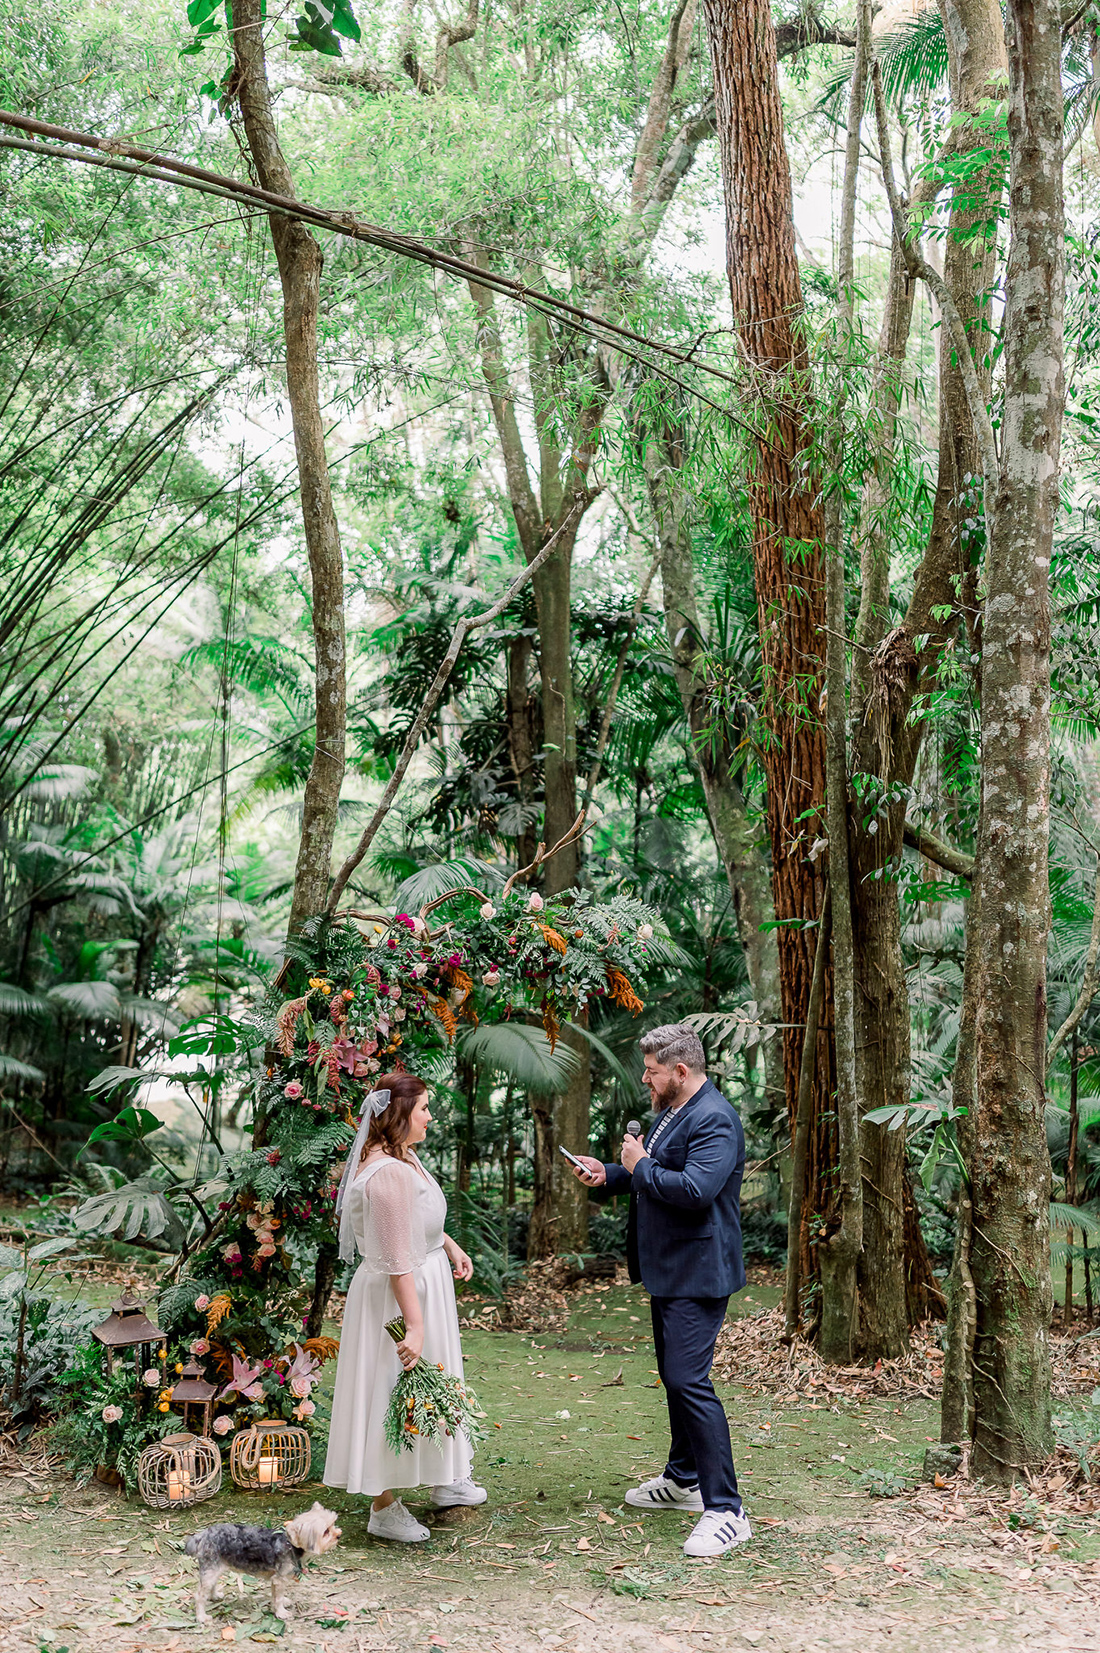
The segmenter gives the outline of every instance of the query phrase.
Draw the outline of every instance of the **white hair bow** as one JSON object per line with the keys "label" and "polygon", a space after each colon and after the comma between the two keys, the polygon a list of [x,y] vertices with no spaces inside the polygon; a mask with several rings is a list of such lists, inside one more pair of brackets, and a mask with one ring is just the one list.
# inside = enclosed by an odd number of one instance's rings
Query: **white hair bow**
{"label": "white hair bow", "polygon": [[355,1261],[356,1245],[347,1199],[351,1183],[357,1171],[372,1120],[382,1114],[390,1104],[391,1094],[387,1088],[369,1093],[363,1103],[355,1139],[347,1157],[336,1199],[339,1253],[341,1261],[348,1263]]}

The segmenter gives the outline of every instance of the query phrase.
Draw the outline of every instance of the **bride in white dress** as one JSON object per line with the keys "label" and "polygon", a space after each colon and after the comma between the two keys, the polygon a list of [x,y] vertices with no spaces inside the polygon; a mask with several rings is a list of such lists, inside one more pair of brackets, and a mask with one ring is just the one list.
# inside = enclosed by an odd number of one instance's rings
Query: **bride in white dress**
{"label": "bride in white dress", "polygon": [[[439,1445],[422,1441],[396,1455],[385,1442],[384,1420],[401,1368],[411,1369],[421,1357],[462,1378],[462,1351],[453,1280],[471,1278],[471,1258],[443,1231],[448,1209],[444,1193],[413,1151],[425,1138],[431,1115],[425,1082],[410,1073],[380,1077],[377,1090],[366,1099],[355,1144],[349,1156],[337,1200],[341,1257],[361,1260],[346,1297],[323,1482],[373,1499],[368,1529],[372,1535],[404,1542],[426,1541],[431,1534],[394,1495],[393,1488],[429,1487],[436,1508],[482,1504],[488,1494],[471,1479],[472,1448],[461,1432]],[[406,1338],[396,1346],[384,1326],[400,1314],[405,1320]]]}

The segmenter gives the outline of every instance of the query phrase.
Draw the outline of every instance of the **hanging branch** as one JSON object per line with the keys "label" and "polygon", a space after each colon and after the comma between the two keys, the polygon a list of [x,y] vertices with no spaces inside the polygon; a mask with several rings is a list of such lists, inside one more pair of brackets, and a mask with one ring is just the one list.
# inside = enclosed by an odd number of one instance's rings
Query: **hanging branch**
{"label": "hanging branch", "polygon": [[[37,156],[95,165],[252,206],[356,240],[485,286],[536,310],[564,317],[582,332],[607,344],[711,406],[759,440],[765,440],[734,414],[627,347],[633,345],[701,371],[734,387],[738,377],[692,354],[648,338],[602,316],[512,278],[488,270],[417,240],[362,220],[349,213],[320,208],[287,195],[204,169],[120,139],[107,139],[0,109],[0,124],[57,142],[50,144],[0,136],[0,147],[20,150]],[[94,152],[90,154],[62,146],[74,144]]]}
{"label": "hanging branch", "polygon": [[1049,1042],[1046,1057],[1046,1071],[1049,1076],[1056,1055],[1067,1038],[1074,1033],[1095,997],[1100,979],[1100,857],[1097,866],[1091,934],[1080,992],[1071,1011]]}
{"label": "hanging branch", "polygon": [[548,559],[560,537],[570,529],[583,513],[586,501],[582,496],[562,523],[533,558],[517,575],[500,598],[486,611],[460,620],[419,712],[407,735],[396,766],[379,804],[356,847],[340,868],[332,885],[326,909],[330,916],[334,913],[348,881],[365,856],[394,800],[422,735],[449,679],[465,639],[470,632],[492,622],[509,606],[521,588]]}

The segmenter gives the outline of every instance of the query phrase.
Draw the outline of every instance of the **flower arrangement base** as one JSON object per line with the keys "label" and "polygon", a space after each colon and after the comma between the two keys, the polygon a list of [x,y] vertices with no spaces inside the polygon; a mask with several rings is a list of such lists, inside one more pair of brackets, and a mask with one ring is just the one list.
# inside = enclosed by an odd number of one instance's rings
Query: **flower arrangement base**
{"label": "flower arrangement base", "polygon": [[138,1459],[138,1484],[140,1495],[146,1504],[159,1509],[187,1508],[215,1495],[222,1485],[222,1458],[218,1446],[210,1439],[184,1432],[167,1436],[145,1448]]}
{"label": "flower arrangement base", "polygon": [[268,1492],[304,1482],[309,1476],[311,1464],[310,1437],[305,1429],[274,1419],[266,1419],[238,1432],[233,1441],[230,1454],[230,1474],[237,1487]]}

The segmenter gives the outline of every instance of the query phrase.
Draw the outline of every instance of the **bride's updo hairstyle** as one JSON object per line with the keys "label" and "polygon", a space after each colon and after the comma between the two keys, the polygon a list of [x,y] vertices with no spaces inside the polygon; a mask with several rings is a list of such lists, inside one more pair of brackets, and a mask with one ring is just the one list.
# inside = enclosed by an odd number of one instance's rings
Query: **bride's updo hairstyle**
{"label": "bride's updo hairstyle", "polygon": [[373,1089],[390,1091],[390,1102],[383,1112],[371,1119],[360,1162],[364,1162],[373,1149],[378,1148],[391,1157],[403,1158],[411,1114],[419,1101],[427,1094],[428,1086],[423,1079],[413,1074],[403,1072],[377,1076],[373,1083]]}

